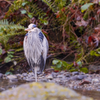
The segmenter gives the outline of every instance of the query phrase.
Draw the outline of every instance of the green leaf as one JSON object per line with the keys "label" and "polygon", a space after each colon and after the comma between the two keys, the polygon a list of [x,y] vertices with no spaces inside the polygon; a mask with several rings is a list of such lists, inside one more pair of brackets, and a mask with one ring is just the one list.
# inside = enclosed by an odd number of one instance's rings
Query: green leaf
{"label": "green leaf", "polygon": [[69,65],[67,62],[63,61],[62,60],[62,65],[65,67]]}
{"label": "green leaf", "polygon": [[52,64],[54,65],[58,63],[60,60],[53,60]]}
{"label": "green leaf", "polygon": [[26,2],[24,2],[23,1],[22,6],[24,6],[28,3]]}
{"label": "green leaf", "polygon": [[2,53],[2,49],[0,47],[0,56]]}
{"label": "green leaf", "polygon": [[23,47],[21,48],[16,49],[15,53],[16,52],[23,51]]}
{"label": "green leaf", "polygon": [[70,72],[79,71],[73,67],[73,68],[70,69]]}
{"label": "green leaf", "polygon": [[81,71],[85,73],[88,73],[88,70],[85,66],[84,68],[80,68],[80,72]]}
{"label": "green leaf", "polygon": [[14,56],[10,54],[10,55],[7,56],[10,58],[14,57]]}
{"label": "green leaf", "polygon": [[12,72],[7,72],[4,74],[8,75],[12,75]]}
{"label": "green leaf", "polygon": [[15,54],[13,53],[15,52],[11,51],[6,52],[9,54]]}
{"label": "green leaf", "polygon": [[31,13],[28,13],[28,17],[31,18],[33,17]]}
{"label": "green leaf", "polygon": [[46,19],[44,22],[44,25],[48,25],[48,21]]}
{"label": "green leaf", "polygon": [[81,12],[82,12],[86,11],[89,7],[93,5],[95,3],[88,3],[84,4],[81,8]]}
{"label": "green leaf", "polygon": [[57,68],[61,68],[62,66],[62,62],[58,62],[56,66]]}
{"label": "green leaf", "polygon": [[95,51],[91,50],[93,51],[90,51],[90,55],[93,56],[95,55]]}
{"label": "green leaf", "polygon": [[21,14],[26,14],[26,10],[21,10]]}
{"label": "green leaf", "polygon": [[11,61],[11,58],[7,56],[4,60],[5,63],[7,63]]}

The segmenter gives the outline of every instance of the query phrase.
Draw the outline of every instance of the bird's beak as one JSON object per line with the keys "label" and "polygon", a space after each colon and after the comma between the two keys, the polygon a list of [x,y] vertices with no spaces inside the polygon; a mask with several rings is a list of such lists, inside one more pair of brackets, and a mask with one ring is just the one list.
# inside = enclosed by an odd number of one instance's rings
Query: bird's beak
{"label": "bird's beak", "polygon": [[32,30],[28,28],[26,29],[25,30],[25,31],[29,31]]}

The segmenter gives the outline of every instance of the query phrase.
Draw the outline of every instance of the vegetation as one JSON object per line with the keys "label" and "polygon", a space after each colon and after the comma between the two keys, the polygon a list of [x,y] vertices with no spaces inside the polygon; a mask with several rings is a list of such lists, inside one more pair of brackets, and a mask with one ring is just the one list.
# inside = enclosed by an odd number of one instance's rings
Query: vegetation
{"label": "vegetation", "polygon": [[[88,72],[88,67],[86,67],[90,64],[100,64],[99,62],[100,50],[99,46],[100,36],[100,2],[97,0],[46,0],[14,0],[9,9],[7,13],[6,11],[5,18],[8,20],[2,21],[0,23],[0,42],[2,46],[1,45],[0,54],[2,55],[3,48],[5,51],[9,51],[9,49],[14,49],[15,51],[12,52],[16,53],[16,48],[17,49],[22,51],[22,45],[17,46],[15,40],[13,46],[10,45],[11,41],[10,39],[13,37],[20,37],[22,34],[23,38],[25,33],[24,31],[24,27],[20,26],[19,28],[19,24],[25,26],[26,26],[30,23],[34,23],[38,25],[38,27],[42,29],[43,32],[47,37],[49,41],[50,47],[49,54],[52,55],[57,56],[63,54],[65,56],[62,60],[56,59],[53,60],[53,64],[52,68],[53,68],[57,71],[61,70],[76,71],[82,71],[86,73]],[[64,59],[72,55],[74,55],[74,61],[71,63],[67,63]],[[7,61],[11,61],[12,56],[9,56],[9,52],[6,57],[11,58],[11,59]],[[10,24],[6,24],[4,23],[8,23],[9,20]],[[23,41],[21,40],[20,40],[18,43]],[[3,39],[5,41],[2,41],[2,37]],[[15,54],[10,54],[10,55],[14,55]],[[3,61],[1,58],[1,62]],[[3,58],[6,59],[8,58]]]}

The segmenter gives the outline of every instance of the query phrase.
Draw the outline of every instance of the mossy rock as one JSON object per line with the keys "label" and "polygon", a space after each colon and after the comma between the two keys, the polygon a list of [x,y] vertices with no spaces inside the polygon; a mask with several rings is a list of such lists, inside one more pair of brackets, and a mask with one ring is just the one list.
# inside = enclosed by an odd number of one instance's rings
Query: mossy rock
{"label": "mossy rock", "polygon": [[7,90],[1,93],[0,96],[0,100],[94,100],[91,98],[87,98],[89,97],[82,96],[74,91],[70,89],[57,85],[53,83],[31,83],[27,84],[21,85],[16,88]]}

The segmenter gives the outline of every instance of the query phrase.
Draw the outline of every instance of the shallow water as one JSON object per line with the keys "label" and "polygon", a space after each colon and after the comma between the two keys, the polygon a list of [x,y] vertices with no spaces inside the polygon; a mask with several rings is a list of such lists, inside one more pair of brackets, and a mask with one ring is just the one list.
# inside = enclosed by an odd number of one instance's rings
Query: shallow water
{"label": "shallow water", "polygon": [[78,89],[80,90],[74,90],[77,92],[85,96],[91,97],[95,100],[100,100],[100,91],[92,91],[84,90]]}
{"label": "shallow water", "polygon": [[[10,88],[14,88],[18,86],[19,85],[26,83],[27,83],[27,82],[20,80],[8,81],[10,80],[4,80],[0,79],[0,92],[1,92]],[[94,98],[94,100],[100,100],[100,91],[94,91],[80,90],[77,89],[76,91],[74,88],[74,90],[83,95]]]}
{"label": "shallow water", "polygon": [[0,92],[1,92],[10,88],[14,88],[18,86],[19,85],[26,83],[25,81],[17,80],[15,80],[13,81],[0,79]]}

